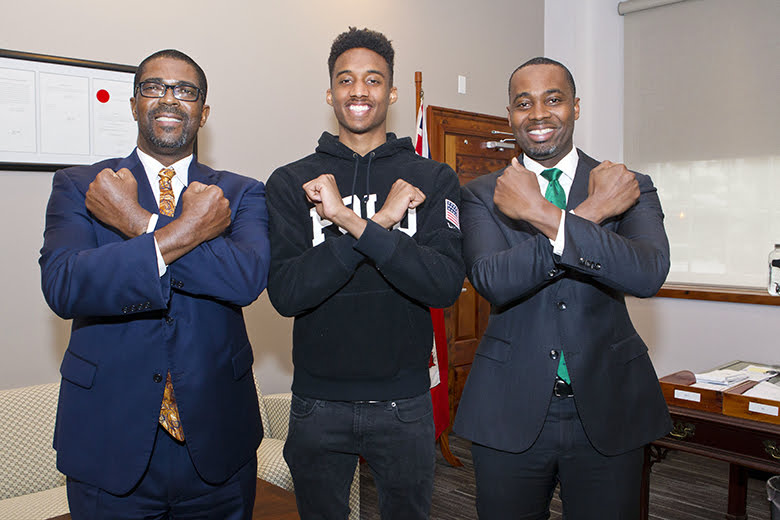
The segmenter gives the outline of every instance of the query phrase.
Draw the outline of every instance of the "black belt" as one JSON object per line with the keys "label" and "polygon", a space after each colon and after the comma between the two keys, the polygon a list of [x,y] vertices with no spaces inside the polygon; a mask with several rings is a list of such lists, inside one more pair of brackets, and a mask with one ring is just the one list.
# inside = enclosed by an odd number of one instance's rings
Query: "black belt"
{"label": "black belt", "polygon": [[561,378],[556,376],[555,383],[553,389],[553,393],[556,397],[565,398],[573,397],[574,395],[573,390],[570,384],[565,381]]}

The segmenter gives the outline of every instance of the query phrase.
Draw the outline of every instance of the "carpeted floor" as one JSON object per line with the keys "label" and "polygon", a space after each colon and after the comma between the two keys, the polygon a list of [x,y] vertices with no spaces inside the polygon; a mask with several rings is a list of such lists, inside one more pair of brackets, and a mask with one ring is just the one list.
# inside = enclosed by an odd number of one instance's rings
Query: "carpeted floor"
{"label": "carpeted floor", "polygon": [[[664,461],[653,466],[651,477],[650,504],[650,520],[719,520],[724,518],[727,505],[728,464],[698,456],[671,451]],[[475,499],[475,488],[469,441],[451,435],[450,442],[452,453],[463,462],[465,466],[456,468],[449,465],[439,453],[437,459],[431,513],[431,520],[476,520]],[[757,478],[750,478],[749,483],[747,510],[749,520],[770,520],[765,481]],[[361,520],[379,520],[376,490],[368,467],[361,468]],[[551,507],[551,520],[561,520],[561,503],[556,492]]]}

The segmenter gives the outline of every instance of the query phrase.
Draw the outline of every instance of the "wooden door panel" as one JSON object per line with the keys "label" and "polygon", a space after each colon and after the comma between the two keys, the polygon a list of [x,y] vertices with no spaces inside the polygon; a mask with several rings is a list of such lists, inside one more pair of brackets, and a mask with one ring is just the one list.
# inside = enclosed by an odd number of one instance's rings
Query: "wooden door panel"
{"label": "wooden door panel", "polygon": [[469,373],[471,368],[471,364],[463,366],[451,367],[448,373],[450,393],[450,413],[453,421],[457,412],[459,401],[461,396]]}
{"label": "wooden door panel", "polygon": [[479,296],[468,280],[465,280],[463,289],[463,293],[453,307],[450,316],[452,323],[452,337],[448,343],[449,365],[454,366],[470,365],[472,361],[482,335],[486,329],[489,312],[489,303]]}

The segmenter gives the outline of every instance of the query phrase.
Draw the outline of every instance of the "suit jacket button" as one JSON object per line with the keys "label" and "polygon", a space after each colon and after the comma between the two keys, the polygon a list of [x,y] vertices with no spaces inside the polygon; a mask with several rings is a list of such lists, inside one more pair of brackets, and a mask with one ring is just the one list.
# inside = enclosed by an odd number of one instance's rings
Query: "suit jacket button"
{"label": "suit jacket button", "polygon": [[177,287],[182,288],[183,286],[184,285],[182,281],[178,281],[177,283]]}
{"label": "suit jacket button", "polygon": [[602,266],[601,265],[600,263],[595,263],[597,264],[594,264],[593,268],[596,270],[600,270]]}
{"label": "suit jacket button", "polygon": [[552,269],[547,273],[549,278],[553,278],[557,274],[557,270],[556,269]]}
{"label": "suit jacket button", "polygon": [[579,258],[579,263],[582,265],[584,265],[586,261],[584,261],[586,260],[582,257]]}
{"label": "suit jacket button", "polygon": [[171,316],[165,316],[165,320],[168,325],[172,324],[174,320]]}
{"label": "suit jacket button", "polygon": [[553,360],[557,360],[559,357],[559,353],[558,351],[553,349],[554,350],[550,350],[549,357]]}
{"label": "suit jacket button", "polygon": [[161,374],[157,373],[156,372],[153,376],[153,380],[155,383],[159,383],[162,382],[163,378]]}
{"label": "suit jacket button", "polygon": [[565,302],[561,301],[562,302],[558,302],[557,305],[558,309],[562,311],[565,310],[566,310],[567,306]]}
{"label": "suit jacket button", "polygon": [[122,313],[127,315],[128,309],[125,305],[122,309]]}

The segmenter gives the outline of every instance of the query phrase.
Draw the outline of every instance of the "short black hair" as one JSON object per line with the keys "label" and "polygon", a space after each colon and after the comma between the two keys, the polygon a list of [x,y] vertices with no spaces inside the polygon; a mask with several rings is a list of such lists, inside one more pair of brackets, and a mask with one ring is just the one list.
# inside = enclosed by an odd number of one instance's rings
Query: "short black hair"
{"label": "short black hair", "polygon": [[515,69],[509,77],[508,91],[511,96],[511,81],[516,72],[527,66],[536,65],[551,65],[559,67],[565,72],[566,78],[572,89],[573,97],[576,97],[576,86],[572,75],[568,68],[560,62],[544,57],[536,57],[527,61]]}
{"label": "short black hair", "polygon": [[205,104],[207,89],[207,81],[206,76],[203,70],[191,57],[180,51],[173,49],[164,49],[156,52],[145,58],[139,65],[136,70],[134,78],[134,95],[137,90],[138,85],[143,74],[145,67],[149,62],[158,58],[167,58],[179,60],[189,64],[195,69],[198,80],[198,86],[202,92],[202,100]]}
{"label": "short black hair", "polygon": [[365,28],[359,30],[354,27],[349,27],[349,30],[338,35],[334,40],[331,47],[328,63],[330,78],[332,81],[334,72],[335,63],[339,56],[345,52],[354,48],[365,48],[377,53],[384,58],[389,68],[390,74],[389,80],[391,85],[393,80],[394,56],[394,50],[390,40],[382,33]]}

